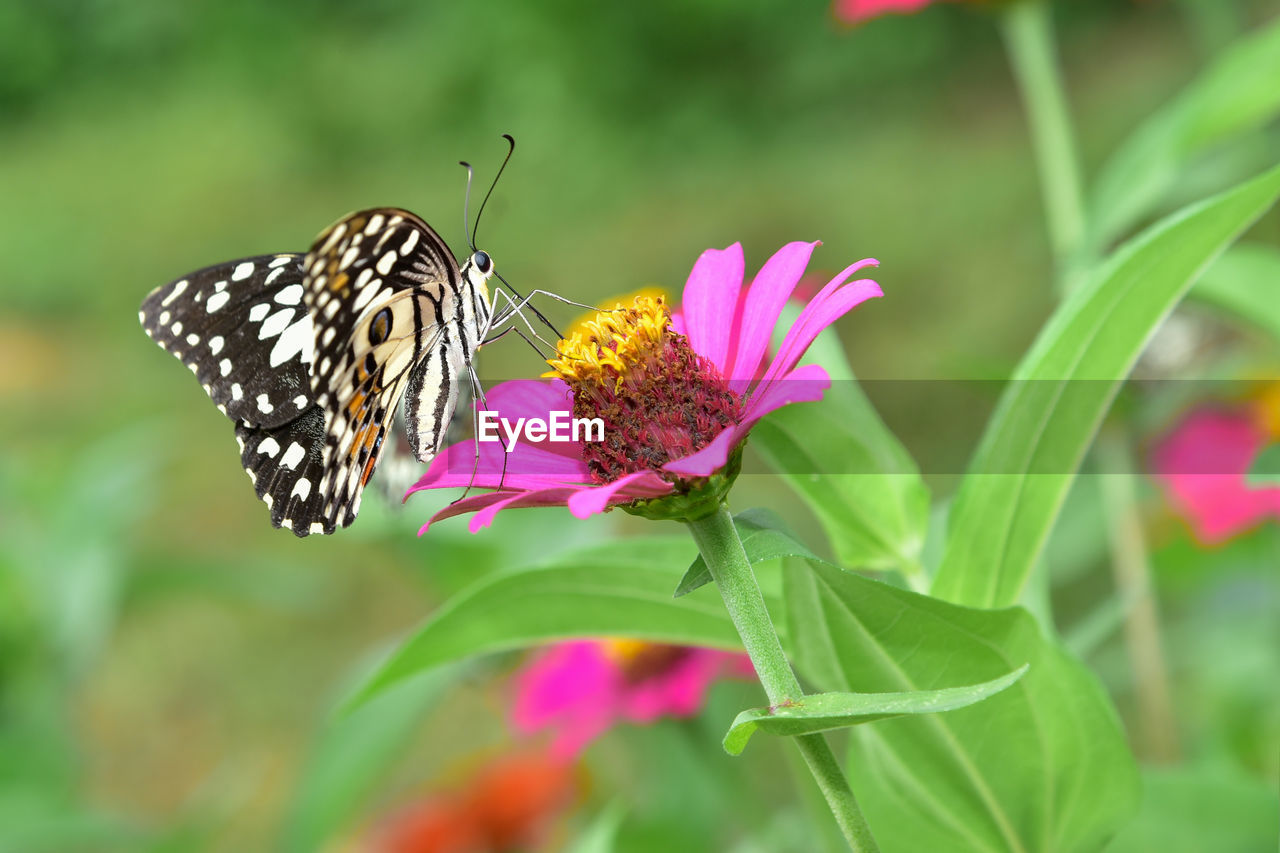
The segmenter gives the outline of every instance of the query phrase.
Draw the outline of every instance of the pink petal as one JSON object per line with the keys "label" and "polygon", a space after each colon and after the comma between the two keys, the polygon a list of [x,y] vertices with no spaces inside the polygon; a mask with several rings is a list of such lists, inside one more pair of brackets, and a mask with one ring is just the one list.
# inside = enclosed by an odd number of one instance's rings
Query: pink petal
{"label": "pink petal", "polygon": [[914,12],[932,4],[936,0],[836,0],[833,10],[839,19],[851,23],[858,23],[871,18],[891,13],[904,14]]}
{"label": "pink petal", "polygon": [[744,259],[741,244],[735,243],[723,250],[707,249],[695,264],[684,288],[682,299],[682,325],[693,349],[708,359],[721,371],[725,370],[734,325],[727,320],[737,313],[744,272]]}
{"label": "pink petal", "polygon": [[534,490],[502,490],[475,495],[454,502],[434,514],[429,521],[420,528],[419,535],[425,534],[431,525],[439,521],[471,512],[483,513],[469,522],[469,531],[474,533],[489,524],[498,511],[508,508],[542,506],[563,506],[571,495],[583,487],[571,486],[558,486]]}
{"label": "pink petal", "polygon": [[[830,325],[850,310],[868,299],[882,296],[883,292],[875,281],[868,279],[861,279],[842,287],[836,284],[842,277],[838,277],[802,310],[796,322],[788,332],[774,359],[765,374],[765,380],[771,380],[788,373],[793,369],[818,335]],[[858,265],[853,266],[840,275],[844,276]]]}
{"label": "pink petal", "polygon": [[784,246],[766,262],[754,279],[744,301],[740,321],[736,320],[733,326],[735,337],[730,348],[730,368],[723,373],[731,380],[730,387],[739,394],[747,388],[757,375],[759,364],[767,349],[783,307],[803,275],[813,251],[820,242],[793,242]]}
{"label": "pink petal", "polygon": [[623,503],[640,498],[651,498],[669,494],[672,490],[672,485],[650,470],[643,470],[628,474],[608,484],[581,489],[568,498],[568,508],[575,517],[582,519],[603,511],[612,503]]}
{"label": "pink petal", "polygon": [[1157,478],[1163,484],[1172,505],[1190,524],[1198,539],[1208,544],[1223,542],[1270,517],[1280,518],[1280,487],[1250,488],[1246,479],[1247,471],[1266,440],[1266,434],[1247,414],[1204,409],[1191,413],[1156,449],[1152,456]]}
{"label": "pink petal", "polygon": [[616,720],[615,697],[624,682],[621,673],[595,641],[577,641],[557,644],[542,652],[516,676],[517,693],[513,710],[513,724],[524,735],[550,728],[556,734],[552,751],[560,757],[573,757],[591,741],[612,726]]}
{"label": "pink petal", "polygon": [[[451,446],[433,460],[426,473],[406,492],[406,496],[420,490],[471,486],[485,488],[538,488],[554,483],[581,483],[590,481],[589,471],[580,456],[575,459],[549,450],[550,444],[517,443],[510,454],[505,454],[500,444],[484,442],[479,443],[480,457],[478,466],[475,459],[476,442],[461,442]],[[574,443],[572,447],[581,452],[581,445]]]}

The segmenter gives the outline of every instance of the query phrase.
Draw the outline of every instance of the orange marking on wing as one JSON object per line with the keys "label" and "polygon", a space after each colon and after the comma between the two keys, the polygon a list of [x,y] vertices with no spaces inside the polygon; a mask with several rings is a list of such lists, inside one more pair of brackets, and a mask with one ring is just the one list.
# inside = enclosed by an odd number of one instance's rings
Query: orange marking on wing
{"label": "orange marking on wing", "polygon": [[350,415],[355,418],[364,407],[367,399],[366,395],[362,391],[357,391],[352,397],[347,406]]}

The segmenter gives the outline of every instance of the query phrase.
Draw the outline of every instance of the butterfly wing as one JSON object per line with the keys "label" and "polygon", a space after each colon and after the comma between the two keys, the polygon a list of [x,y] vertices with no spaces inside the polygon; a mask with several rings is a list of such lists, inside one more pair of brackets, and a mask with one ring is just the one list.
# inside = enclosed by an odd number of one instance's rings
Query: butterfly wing
{"label": "butterfly wing", "polygon": [[324,519],[318,485],[323,477],[326,428],[325,413],[320,406],[312,405],[292,421],[276,427],[257,427],[241,422],[236,424],[236,434],[241,450],[241,460],[254,485],[256,493],[269,507],[273,526],[288,528],[300,536],[316,533],[333,534],[335,526]]}
{"label": "butterfly wing", "polygon": [[258,427],[278,427],[294,419],[311,405],[310,362],[314,339],[311,319],[303,302],[302,254],[278,254],[247,258],[205,268],[154,290],[143,302],[139,316],[147,335],[189,367],[217,406],[231,419]]}
{"label": "butterfly wing", "polygon": [[315,362],[311,376],[313,397],[325,410],[327,425],[324,470],[319,486],[325,525],[349,525],[357,515],[363,490],[375,470],[398,405],[416,365],[454,338],[450,333],[461,280],[459,266],[444,241],[421,219],[401,209],[376,209],[349,214],[321,234],[304,261],[305,279],[304,295],[316,332]]}

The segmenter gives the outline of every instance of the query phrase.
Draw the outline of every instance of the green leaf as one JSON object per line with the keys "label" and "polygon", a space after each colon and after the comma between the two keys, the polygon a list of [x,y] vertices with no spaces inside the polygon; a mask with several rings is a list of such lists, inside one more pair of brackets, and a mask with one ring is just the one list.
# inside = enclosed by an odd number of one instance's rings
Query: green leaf
{"label": "green leaf", "polygon": [[1229,249],[1207,270],[1189,294],[1198,300],[1233,313],[1240,319],[1269,333],[1276,341],[1280,341],[1280,249],[1269,245],[1241,243]]}
{"label": "green leaf", "polygon": [[675,644],[741,649],[740,640],[718,596],[671,597],[673,567],[690,563],[695,547],[688,537],[631,538],[594,546],[556,557],[551,563],[485,577],[443,605],[401,645],[344,706],[343,713],[350,713],[402,679],[439,665],[477,655],[529,646],[540,642],[579,636],[615,635]]}
{"label": "green leaf", "polygon": [[1262,127],[1280,112],[1280,87],[1274,82],[1280,78],[1280,19],[1230,46],[1191,86],[1144,123],[1105,164],[1095,186],[1091,207],[1091,243],[1101,248],[1127,231],[1160,205],[1185,175],[1189,164],[1216,144],[1247,131]]}
{"label": "green leaf", "polygon": [[787,406],[769,415],[752,430],[750,445],[810,507],[824,528],[837,559],[846,566],[880,570],[917,565],[928,520],[929,495],[913,459],[884,423],[859,387],[835,334],[829,330],[818,337],[803,362],[823,365],[832,378],[832,386],[821,401]]}
{"label": "green leaf", "polygon": [[305,769],[285,832],[284,849],[290,851],[312,851],[321,849],[356,816],[384,773],[402,754],[406,743],[422,728],[424,715],[456,678],[454,669],[433,669],[406,679],[380,694],[346,716],[331,720],[319,736]]}
{"label": "green leaf", "polygon": [[974,610],[926,597],[820,564],[788,561],[784,575],[790,646],[799,671],[820,689],[830,691],[918,691],[994,679],[1025,663],[1030,669],[1015,685],[975,706],[938,715],[906,716],[852,729],[848,770],[851,782],[883,851],[1095,851],[1136,808],[1139,793],[1137,770],[1115,712],[1096,677],[1044,636],[1033,618],[1022,609]]}
{"label": "green leaf", "polygon": [[1252,488],[1263,488],[1273,486],[1280,486],[1280,443],[1275,443],[1266,447],[1260,452],[1251,465],[1247,473],[1246,480],[1247,485]]}
{"label": "green leaf", "polygon": [[[734,516],[734,523],[751,563],[788,556],[818,559],[809,549],[792,537],[776,514],[764,508],[750,508]],[[699,554],[690,566],[674,593],[675,597],[681,597],[711,582],[712,578],[703,556]]]}
{"label": "green leaf", "polygon": [[756,729],[773,735],[792,736],[816,733],[909,714],[928,714],[953,710],[974,704],[1010,686],[1026,672],[1028,666],[1024,666],[995,680],[968,686],[909,692],[879,693],[826,693],[807,695],[802,699],[782,706],[745,710],[736,717],[724,739],[724,750],[733,755],[739,755]]}
{"label": "green leaf", "polygon": [[1155,226],[1117,252],[1091,282],[1077,289],[1055,312],[1016,371],[988,425],[952,508],[946,552],[932,590],[936,596],[971,606],[1002,607],[1018,601],[1080,463],[1118,389],[1152,333],[1198,275],[1231,242],[1274,203],[1280,191],[1280,169],[1274,169],[1248,183],[1185,210]]}
{"label": "green leaf", "polygon": [[1144,777],[1144,799],[1138,816],[1123,829],[1106,849],[1108,853],[1203,853],[1246,853],[1274,849],[1280,830],[1280,808],[1275,793],[1265,784],[1251,779],[1229,776],[1220,771],[1168,770],[1145,772]]}

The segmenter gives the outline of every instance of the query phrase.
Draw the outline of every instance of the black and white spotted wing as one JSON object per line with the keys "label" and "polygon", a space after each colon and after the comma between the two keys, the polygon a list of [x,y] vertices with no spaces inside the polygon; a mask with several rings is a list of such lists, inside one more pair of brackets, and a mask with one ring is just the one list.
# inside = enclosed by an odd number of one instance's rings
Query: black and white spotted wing
{"label": "black and white spotted wing", "polygon": [[268,427],[279,426],[295,418],[311,404],[310,360],[314,342],[311,320],[303,301],[302,254],[276,254],[244,259],[208,267],[156,289],[143,302],[139,316],[146,333],[190,368],[216,405],[232,420]]}
{"label": "black and white spotted wing", "polygon": [[348,215],[321,233],[308,255],[270,255],[213,266],[155,290],[143,303],[140,320],[150,336],[189,366],[219,408],[235,422],[242,460],[260,498],[270,506],[272,523],[300,535],[330,532],[355,520],[363,490],[374,471],[398,404],[408,387],[411,393],[406,405],[410,442],[420,462],[428,462],[439,451],[456,399],[460,374],[468,368],[490,314],[487,280],[493,270],[488,256],[478,251],[461,267],[436,233],[418,217],[399,209],[374,209]]}

